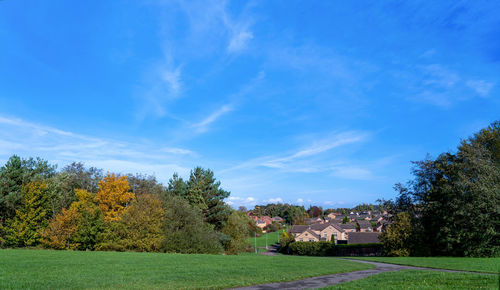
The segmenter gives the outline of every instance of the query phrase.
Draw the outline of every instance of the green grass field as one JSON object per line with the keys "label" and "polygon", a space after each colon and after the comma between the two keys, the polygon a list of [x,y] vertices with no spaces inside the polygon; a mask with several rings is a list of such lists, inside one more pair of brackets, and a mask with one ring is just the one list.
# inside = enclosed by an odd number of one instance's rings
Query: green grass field
{"label": "green grass field", "polygon": [[500,258],[476,258],[454,257],[356,257],[355,259],[389,263],[413,266],[445,269],[467,271],[477,272],[500,273]]}
{"label": "green grass field", "polygon": [[275,231],[277,232],[266,233],[261,236],[262,237],[257,237],[256,239],[253,237],[247,239],[247,243],[253,246],[255,246],[255,240],[257,244],[257,247],[265,247],[266,245],[266,234],[267,236],[267,245],[271,245],[275,244],[280,241],[279,240],[280,235],[281,231]]}
{"label": "green grass field", "polygon": [[293,280],[329,274],[360,270],[370,268],[372,266],[333,258],[286,256],[239,255],[235,256],[211,255],[192,255],[149,253],[89,252],[34,250],[0,250],[0,288],[35,289],[76,288],[127,288],[131,289],[172,288],[223,288]]}
{"label": "green grass field", "polygon": [[451,273],[432,271],[404,270],[396,272],[389,272],[378,274],[362,279],[324,288],[322,289],[499,289],[499,279],[497,275],[472,274],[466,273]]}

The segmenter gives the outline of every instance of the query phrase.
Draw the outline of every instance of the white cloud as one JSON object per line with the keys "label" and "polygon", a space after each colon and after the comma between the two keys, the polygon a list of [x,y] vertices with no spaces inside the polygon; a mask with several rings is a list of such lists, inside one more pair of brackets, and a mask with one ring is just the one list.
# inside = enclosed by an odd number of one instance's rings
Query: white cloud
{"label": "white cloud", "polygon": [[253,34],[250,32],[244,31],[240,31],[236,33],[235,33],[230,40],[227,50],[232,53],[240,51],[246,48],[248,44],[249,41],[253,38]]}
{"label": "white cloud", "polygon": [[167,180],[175,170],[180,174],[185,174],[189,172],[189,168],[178,164],[186,164],[190,157],[198,156],[195,152],[187,149],[127,142],[116,140],[93,137],[62,130],[48,126],[32,123],[16,118],[11,118],[0,116],[0,158],[7,158],[11,155],[16,154],[26,156],[38,156],[63,165],[73,161],[82,161],[89,165],[100,167],[106,170],[118,171],[122,173],[133,173],[138,172],[152,174],[157,174],[159,179]]}
{"label": "white cloud", "polygon": [[279,197],[277,198],[272,198],[265,200],[264,201],[268,203],[283,203],[283,199]]}
{"label": "white cloud", "polygon": [[225,114],[232,111],[233,109],[231,105],[223,105],[223,106],[214,112],[212,113],[201,121],[192,125],[192,127],[196,129],[198,133],[203,133],[207,131],[210,124],[211,124]]}
{"label": "white cloud", "polygon": [[304,201],[302,198],[298,198],[296,202],[300,205],[301,205],[305,202]]}
{"label": "white cloud", "polygon": [[486,80],[470,80],[466,82],[466,85],[475,91],[479,95],[484,97],[488,96],[490,92],[494,85],[494,83],[485,81]]}
{"label": "white cloud", "polygon": [[[345,132],[335,135],[334,137],[315,141],[312,145],[287,156],[279,158],[271,158],[260,163],[261,166],[273,168],[285,168],[289,167],[290,163],[298,159],[301,159],[324,153],[340,146],[364,141],[367,137],[367,133],[355,132]],[[295,166],[291,166],[302,172],[315,172],[320,170],[312,167]]]}
{"label": "white cloud", "polygon": [[226,203],[233,207],[242,206],[254,206],[257,204],[258,200],[256,198],[249,196],[251,197],[244,197],[234,196],[230,196],[226,201]]}

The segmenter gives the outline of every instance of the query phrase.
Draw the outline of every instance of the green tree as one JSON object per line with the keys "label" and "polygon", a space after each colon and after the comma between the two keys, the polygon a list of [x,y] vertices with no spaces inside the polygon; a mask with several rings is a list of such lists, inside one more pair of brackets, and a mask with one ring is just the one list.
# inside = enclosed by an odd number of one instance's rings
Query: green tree
{"label": "green tree", "polygon": [[35,181],[42,181],[53,176],[55,173],[55,166],[51,165],[46,161],[39,158],[33,159],[34,158],[23,159],[16,155],[12,155],[5,165],[0,168],[0,223],[5,223],[8,219],[12,219],[15,215],[17,210],[21,208],[23,202],[22,189],[23,185]]}
{"label": "green tree", "polygon": [[221,230],[224,226],[227,219],[231,213],[231,209],[224,201],[225,198],[229,197],[230,192],[223,190],[220,186],[220,181],[216,181],[213,172],[209,169],[204,169],[200,167],[197,167],[191,171],[190,177],[187,183],[187,187],[188,189],[185,198],[190,204],[196,206],[202,210],[205,221],[213,225],[216,230]]}
{"label": "green tree", "polygon": [[22,191],[24,202],[24,206],[17,210],[14,218],[9,225],[7,237],[7,240],[10,245],[17,246],[34,246],[38,244],[40,239],[40,232],[45,228],[48,223],[49,214],[47,185],[43,182],[32,182],[23,186]]}
{"label": "green tree", "polygon": [[231,254],[237,254],[245,251],[247,247],[246,238],[247,240],[249,227],[248,218],[244,212],[233,211],[229,217],[225,226],[222,232],[231,238],[230,242],[226,249],[226,253]]}
{"label": "green tree", "polygon": [[164,233],[165,239],[162,244],[161,250],[165,252],[186,253],[212,253],[214,254],[223,252],[223,248],[220,242],[221,236],[214,231],[211,226],[203,221],[203,216],[201,210],[197,207],[191,205],[185,200],[179,197],[173,196],[168,196],[165,201],[165,222]]}
{"label": "green tree", "polygon": [[165,211],[161,200],[158,195],[146,194],[137,195],[137,199],[132,202],[125,212],[120,220],[115,222],[107,223],[104,231],[100,238],[100,242],[96,248],[100,250],[105,250],[126,251],[124,250],[153,252],[160,251],[164,236],[163,234],[165,218]]}
{"label": "green tree", "polygon": [[380,235],[380,239],[383,244],[386,255],[391,256],[408,256],[412,253],[412,249],[414,234],[413,225],[409,213],[405,212],[397,213],[393,223]]}

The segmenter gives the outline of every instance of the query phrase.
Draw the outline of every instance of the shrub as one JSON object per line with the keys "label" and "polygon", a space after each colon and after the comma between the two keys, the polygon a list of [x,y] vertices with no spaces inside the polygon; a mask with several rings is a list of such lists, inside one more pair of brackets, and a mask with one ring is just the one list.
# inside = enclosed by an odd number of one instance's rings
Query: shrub
{"label": "shrub", "polygon": [[353,244],[337,245],[333,242],[328,241],[312,242],[304,242],[300,241],[298,242],[293,242],[288,245],[289,253],[294,255],[315,256],[354,256],[377,255],[382,255],[382,243],[362,244]]}

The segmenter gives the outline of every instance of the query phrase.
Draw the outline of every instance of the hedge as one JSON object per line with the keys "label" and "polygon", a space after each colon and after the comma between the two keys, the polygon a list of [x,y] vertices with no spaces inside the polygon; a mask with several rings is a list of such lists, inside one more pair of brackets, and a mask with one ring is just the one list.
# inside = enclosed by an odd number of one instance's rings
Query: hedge
{"label": "hedge", "polygon": [[289,246],[289,253],[293,255],[316,256],[380,256],[383,254],[382,243],[360,244],[343,244],[337,245],[333,242],[326,241],[314,242],[307,242],[299,241],[297,242],[292,242]]}

